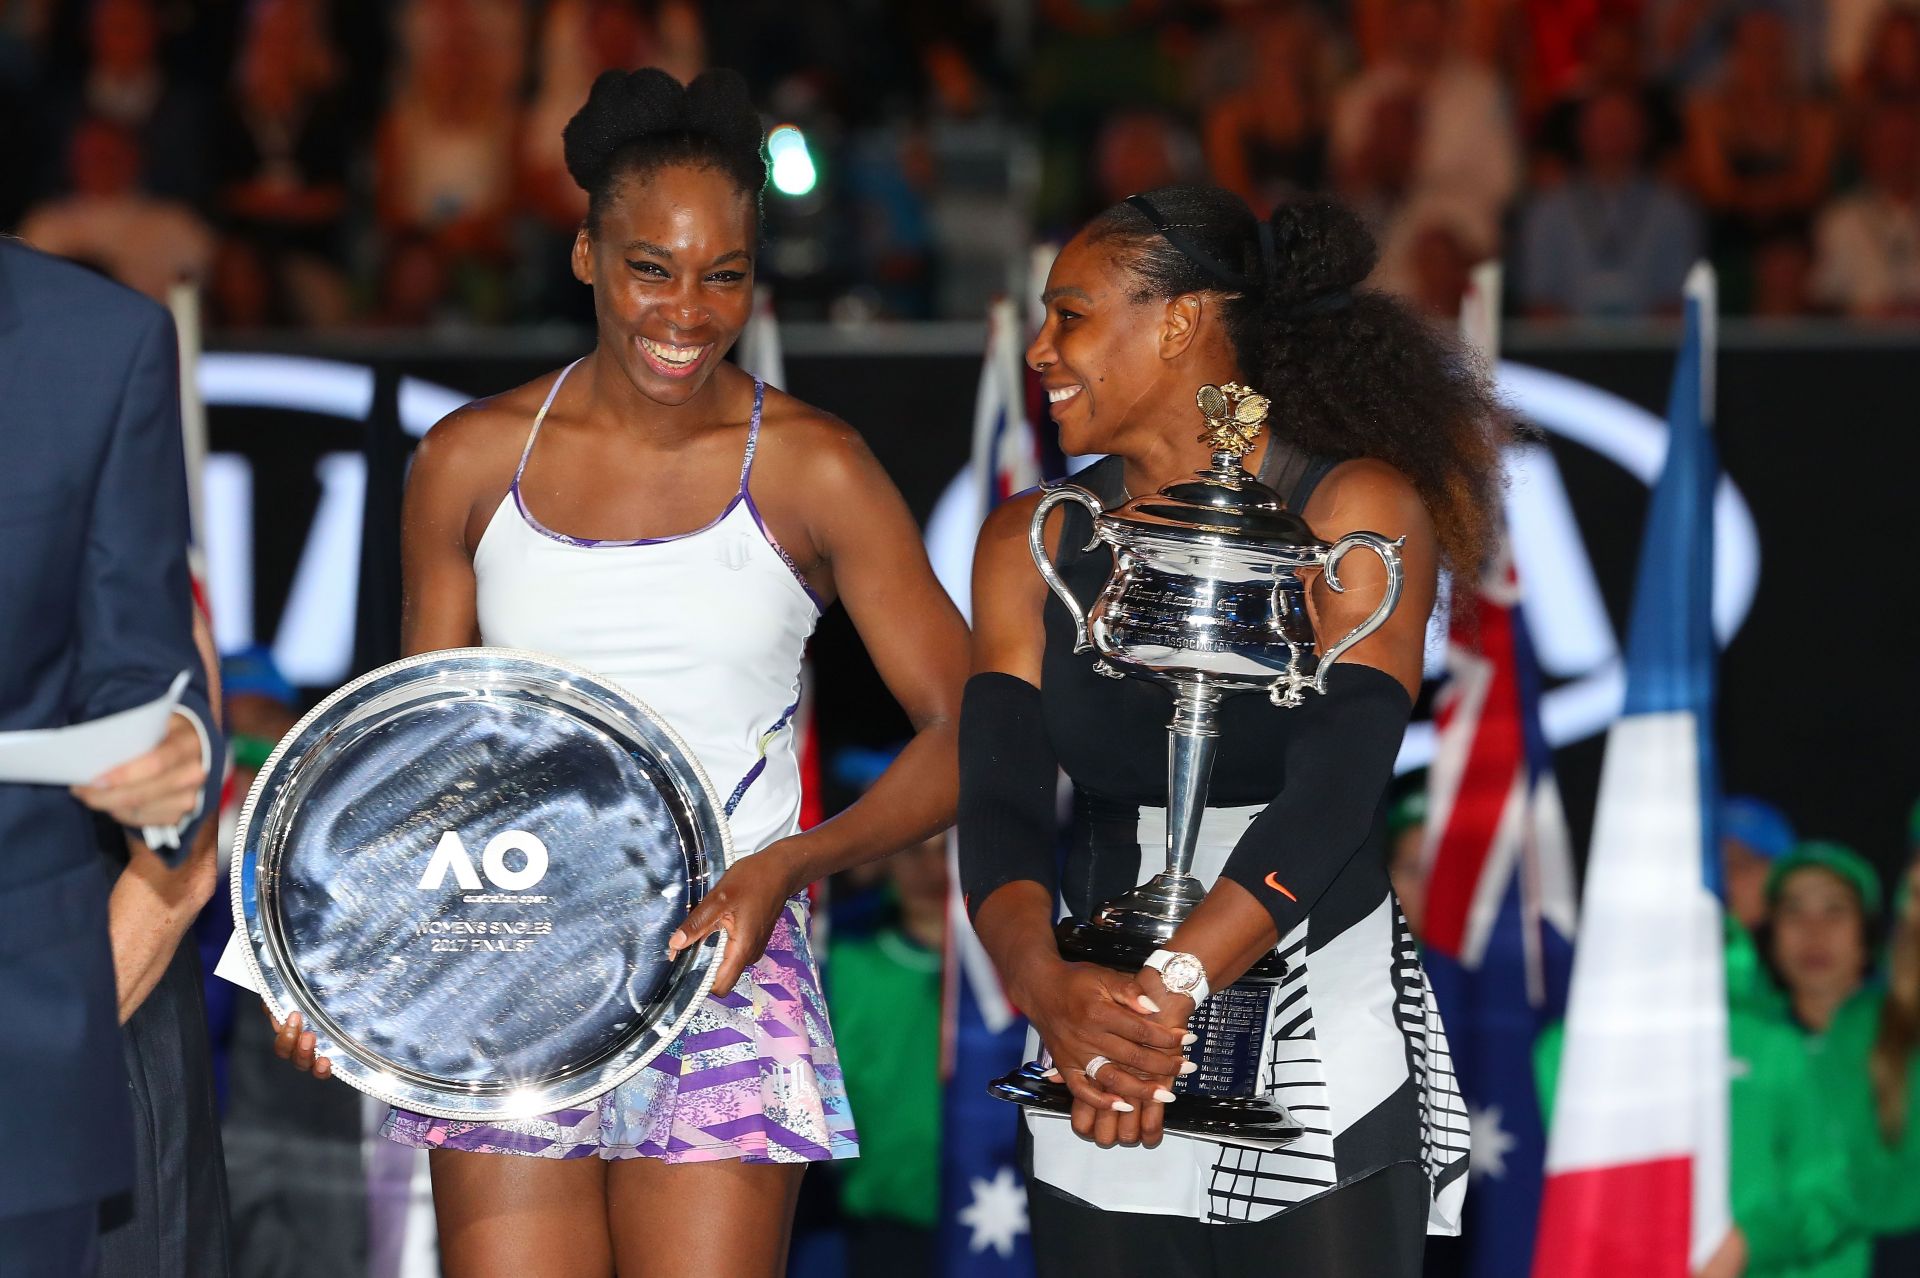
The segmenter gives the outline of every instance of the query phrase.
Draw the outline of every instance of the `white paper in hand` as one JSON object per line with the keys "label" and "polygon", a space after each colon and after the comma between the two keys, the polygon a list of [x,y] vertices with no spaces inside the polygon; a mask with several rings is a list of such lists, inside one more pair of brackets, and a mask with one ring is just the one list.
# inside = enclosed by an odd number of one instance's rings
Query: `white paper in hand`
{"label": "white paper in hand", "polygon": [[0,782],[69,786],[89,784],[106,772],[154,748],[165,736],[168,720],[188,682],[190,672],[182,670],[165,695],[147,704],[84,723],[58,728],[0,732]]}

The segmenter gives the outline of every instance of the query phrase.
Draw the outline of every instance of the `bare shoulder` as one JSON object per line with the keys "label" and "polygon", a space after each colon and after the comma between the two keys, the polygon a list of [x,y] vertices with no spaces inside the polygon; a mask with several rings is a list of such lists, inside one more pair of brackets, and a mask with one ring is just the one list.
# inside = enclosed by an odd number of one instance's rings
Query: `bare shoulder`
{"label": "bare shoulder", "polygon": [[768,386],[762,408],[761,445],[767,456],[775,460],[782,475],[811,489],[822,487],[830,491],[847,483],[869,480],[880,464],[857,429],[835,415]]}
{"label": "bare shoulder", "polygon": [[536,415],[559,372],[555,371],[508,391],[471,402],[453,411],[433,426],[422,440],[414,460],[414,471],[438,479],[471,479],[477,483],[487,482],[504,465],[508,483]]}
{"label": "bare shoulder", "polygon": [[[1033,518],[1045,493],[1037,488],[1009,498],[987,514],[976,541],[973,566],[973,588],[977,618],[982,608],[982,600],[1001,599],[1023,613],[1036,606],[1044,594],[1044,580],[1035,569],[1029,538]],[[1043,531],[1043,541],[1049,556],[1057,556],[1065,512],[1056,510],[1050,514]]]}
{"label": "bare shoulder", "polygon": [[[1043,496],[1043,490],[1036,488],[1013,496],[996,507],[985,517],[978,539],[976,557],[983,564],[1016,553],[1023,558],[1029,556],[1028,539],[1031,522]],[[1056,512],[1048,519],[1047,538],[1050,547],[1057,542],[1063,516]]]}
{"label": "bare shoulder", "polygon": [[1379,459],[1357,458],[1340,463],[1318,484],[1303,513],[1318,536],[1333,538],[1358,530],[1374,531],[1390,537],[1404,535],[1432,538],[1433,522],[1427,507],[1411,480],[1399,469]]}

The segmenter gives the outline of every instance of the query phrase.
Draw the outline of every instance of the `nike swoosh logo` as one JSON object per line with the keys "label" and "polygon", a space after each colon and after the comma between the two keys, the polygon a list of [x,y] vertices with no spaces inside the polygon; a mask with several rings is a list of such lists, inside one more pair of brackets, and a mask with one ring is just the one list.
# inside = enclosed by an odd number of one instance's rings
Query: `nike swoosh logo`
{"label": "nike swoosh logo", "polygon": [[1265,877],[1265,884],[1292,901],[1297,902],[1297,897],[1278,880],[1275,872],[1269,872]]}

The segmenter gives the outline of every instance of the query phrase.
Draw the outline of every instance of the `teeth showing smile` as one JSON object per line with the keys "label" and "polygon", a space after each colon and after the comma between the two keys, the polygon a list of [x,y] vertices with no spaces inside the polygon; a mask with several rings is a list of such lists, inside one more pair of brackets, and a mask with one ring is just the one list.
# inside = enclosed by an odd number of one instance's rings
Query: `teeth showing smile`
{"label": "teeth showing smile", "polygon": [[1078,395],[1082,389],[1078,384],[1048,391],[1048,399],[1050,403],[1056,404],[1064,402]]}
{"label": "teeth showing smile", "polygon": [[638,340],[646,352],[660,363],[676,368],[686,368],[697,362],[706,352],[711,344],[689,346],[661,343],[642,337]]}

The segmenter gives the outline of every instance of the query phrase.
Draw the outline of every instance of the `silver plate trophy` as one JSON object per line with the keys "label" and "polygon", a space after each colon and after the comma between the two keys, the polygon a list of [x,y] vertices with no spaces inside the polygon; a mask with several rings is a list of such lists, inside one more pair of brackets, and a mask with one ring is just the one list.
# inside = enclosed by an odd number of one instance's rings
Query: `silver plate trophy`
{"label": "silver plate trophy", "polygon": [[[1065,482],[1045,493],[1030,523],[1029,546],[1037,567],[1076,624],[1076,651],[1098,650],[1097,671],[1115,678],[1139,676],[1167,684],[1175,697],[1169,733],[1166,870],[1102,906],[1089,921],[1060,923],[1057,934],[1063,956],[1132,972],[1166,942],[1206,893],[1190,871],[1217,743],[1216,715],[1221,698],[1233,692],[1265,692],[1276,707],[1298,706],[1308,692],[1323,692],[1331,664],[1385,621],[1401,596],[1400,543],[1369,532],[1354,532],[1328,545],[1241,465],[1265,422],[1269,402],[1243,385],[1202,386],[1196,400],[1207,422],[1200,437],[1213,454],[1210,468],[1107,513],[1087,490]],[[1271,953],[1233,985],[1213,993],[1192,1018],[1194,1072],[1175,1081],[1165,1127],[1191,1136],[1261,1145],[1285,1144],[1302,1130],[1283,1106],[1260,1095],[1259,1071],[1273,989],[1286,972]],[[1308,576],[1317,571],[1331,591],[1343,591],[1338,569],[1347,554],[1362,548],[1380,557],[1387,569],[1386,594],[1365,622],[1319,653],[1307,606]],[[1114,569],[1088,614],[1052,567],[1042,534],[1052,508],[1069,501],[1088,508],[1095,532],[1087,550],[1104,541],[1114,550]],[[1030,1062],[989,1086],[994,1096],[1058,1113],[1071,1110],[1071,1092],[1045,1076],[1049,1062]]]}
{"label": "silver plate trophy", "polygon": [[727,825],[699,763],[667,724],[616,685],[544,656],[493,647],[428,653],[377,669],[326,698],[285,737],[260,771],[239,821],[231,886],[236,925],[275,1016],[299,1010],[341,1079],[382,1100],[434,1116],[475,1120],[521,1117],[567,1107],[611,1089],[675,1039],[710,988],[720,936],[667,959],[666,939],[732,859]]}

